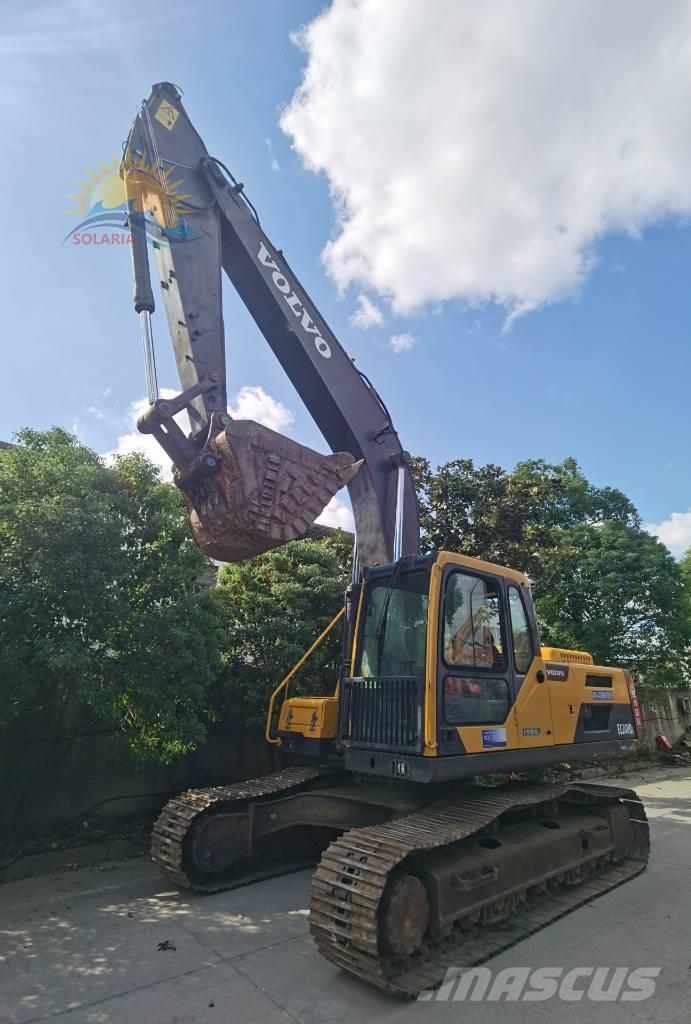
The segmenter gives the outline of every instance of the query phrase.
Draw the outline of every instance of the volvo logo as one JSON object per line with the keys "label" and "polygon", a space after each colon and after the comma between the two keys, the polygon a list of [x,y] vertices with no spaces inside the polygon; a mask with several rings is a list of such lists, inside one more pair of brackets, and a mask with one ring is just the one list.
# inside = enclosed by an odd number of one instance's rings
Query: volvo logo
{"label": "volvo logo", "polygon": [[322,357],[327,359],[331,357],[331,348],[323,338],[317,325],[306,309],[293,289],[289,280],[282,272],[263,243],[260,243],[258,258],[261,265],[272,271],[272,281],[275,289],[279,292],[295,317],[299,319],[303,330],[309,335],[314,335],[313,343],[317,351]]}

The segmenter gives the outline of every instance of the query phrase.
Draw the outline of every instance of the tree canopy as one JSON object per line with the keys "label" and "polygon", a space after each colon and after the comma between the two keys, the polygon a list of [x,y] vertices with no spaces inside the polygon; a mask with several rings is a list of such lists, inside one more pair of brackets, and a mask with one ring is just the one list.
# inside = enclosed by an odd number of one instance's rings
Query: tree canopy
{"label": "tree canopy", "polygon": [[[456,460],[433,470],[426,460],[416,459],[414,468],[419,490],[423,543],[432,548],[444,548],[480,557],[527,572],[531,580],[544,643],[589,650],[598,661],[621,665],[636,673],[649,687],[681,685],[684,677],[691,622],[688,594],[684,587],[681,570],[665,546],[643,530],[636,508],[619,489],[596,487],[586,479],[573,458],[553,466],[539,459],[519,463],[511,473],[495,465],[477,466],[470,460]],[[687,574],[691,585],[691,561]]]}
{"label": "tree canopy", "polygon": [[161,482],[154,466],[138,454],[120,458],[112,468],[67,432],[57,428],[44,432],[25,430],[18,435],[18,445],[0,452],[0,723],[38,707],[78,701],[125,732],[135,752],[166,760],[199,744],[209,716],[208,691],[216,678],[222,635],[219,618],[209,591],[209,563],[189,538],[183,506],[175,489]]}

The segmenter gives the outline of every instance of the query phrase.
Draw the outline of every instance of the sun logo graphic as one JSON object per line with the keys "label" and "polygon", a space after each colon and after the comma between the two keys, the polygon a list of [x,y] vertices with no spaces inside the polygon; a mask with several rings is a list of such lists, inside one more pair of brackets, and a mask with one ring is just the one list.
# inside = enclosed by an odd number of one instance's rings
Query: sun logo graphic
{"label": "sun logo graphic", "polygon": [[74,245],[130,245],[132,240],[132,234],[138,232],[144,234],[148,241],[163,246],[188,241],[196,237],[186,218],[185,196],[180,193],[180,183],[172,180],[170,172],[158,171],[153,165],[114,158],[109,165],[100,160],[97,170],[88,169],[86,179],[78,182],[79,191],[70,197],[75,204],[66,212],[81,218],[62,241],[71,240]]}

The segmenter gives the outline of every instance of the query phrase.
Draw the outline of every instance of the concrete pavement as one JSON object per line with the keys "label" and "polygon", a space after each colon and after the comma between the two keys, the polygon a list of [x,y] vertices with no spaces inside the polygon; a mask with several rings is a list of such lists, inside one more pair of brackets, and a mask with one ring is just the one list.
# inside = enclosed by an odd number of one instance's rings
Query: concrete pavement
{"label": "concrete pavement", "polygon": [[691,769],[674,769],[626,776],[624,783],[643,793],[651,820],[653,849],[650,868],[643,876],[569,916],[490,962],[492,969],[553,966],[662,967],[654,996],[642,1002],[564,1002],[555,997],[542,1002],[455,1002],[401,1003],[371,989],[320,959],[309,936],[307,912],[310,872],[302,872],[213,897],[197,897],[168,887],[151,863],[141,860],[77,870],[0,885],[0,1023],[25,1024],[57,1018],[66,1024],[187,1024],[225,1022],[248,1024],[375,1024],[388,1021],[474,1024],[481,1021],[573,1024],[589,1013],[605,1024],[683,1024],[691,1020]]}

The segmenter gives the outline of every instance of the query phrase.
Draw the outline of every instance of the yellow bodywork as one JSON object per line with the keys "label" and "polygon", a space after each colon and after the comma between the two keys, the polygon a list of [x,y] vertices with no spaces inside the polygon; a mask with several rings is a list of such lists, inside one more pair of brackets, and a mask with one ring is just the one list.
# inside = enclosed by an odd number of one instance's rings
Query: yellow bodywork
{"label": "yellow bodywork", "polygon": [[[516,699],[505,721],[492,727],[499,732],[504,731],[501,744],[494,748],[487,746],[487,725],[467,725],[455,727],[467,753],[480,753],[492,750],[542,747],[573,742],[582,704],[591,702],[593,689],[585,686],[586,675],[603,676],[612,679],[612,704],[630,704],[630,698],[625,675],[622,670],[594,666],[592,657],[589,653],[558,648],[545,647],[532,661]],[[437,655],[439,639],[441,586],[443,568],[452,565],[493,576],[499,576],[529,590],[529,580],[523,573],[483,560],[441,550],[432,569],[427,637],[427,645],[424,756],[437,756]],[[567,677],[565,681],[550,679],[546,667],[549,663],[568,665]]]}
{"label": "yellow bodywork", "polygon": [[593,657],[588,653],[569,649],[549,647],[542,647],[541,652],[542,656],[545,661],[560,663],[577,663],[585,665],[594,665]]}
{"label": "yellow bodywork", "polygon": [[279,718],[278,728],[280,732],[291,732],[300,734],[307,738],[312,738],[317,740],[332,739],[336,736],[338,716],[338,699],[336,695],[331,697],[293,697],[286,700],[282,706]]}
{"label": "yellow bodywork", "polygon": [[[624,670],[594,665],[590,653],[544,646],[533,659],[506,720],[491,727],[502,740],[496,747],[487,746],[488,725],[439,726],[448,729],[456,729],[467,753],[480,753],[495,749],[522,749],[574,743],[581,705],[593,702],[593,692],[598,690],[598,680],[603,679],[602,688],[612,692],[608,705],[630,704],[629,688]],[[431,570],[426,645],[426,665],[423,755],[429,757],[437,757],[438,659],[442,579],[444,568],[449,565],[463,567],[473,571],[504,578],[529,591],[529,581],[523,573],[475,558],[441,550]],[[278,733],[298,733],[309,740],[331,740],[336,737],[338,724],[338,687],[329,697],[292,697],[284,700],[279,714]],[[340,618],[342,610],[273,694],[269,714],[270,723],[274,701],[306,659]],[[358,631],[356,627],[352,663],[356,664]],[[281,743],[272,736],[267,722],[267,740]],[[357,614],[359,619],[362,606],[363,592]]]}
{"label": "yellow bodywork", "polygon": [[[611,684],[612,699],[607,701],[608,706],[631,704],[624,670],[593,665],[592,656],[583,652],[567,652],[578,657],[578,661],[563,660],[556,662],[552,660],[553,648],[542,648],[540,657],[534,658],[516,699],[504,723],[498,723],[496,728],[505,730],[506,742],[494,749],[532,748],[574,743],[581,704],[590,704],[593,700],[593,690],[598,690],[597,679],[602,678]],[[487,752],[488,746],[482,737],[488,726],[457,726],[459,735],[467,753]],[[565,680],[550,679],[547,673],[547,666],[560,666],[569,670]],[[537,681],[540,671],[545,677],[542,682]],[[593,685],[586,685],[587,676],[592,680]],[[527,736],[523,730],[530,730]]]}

